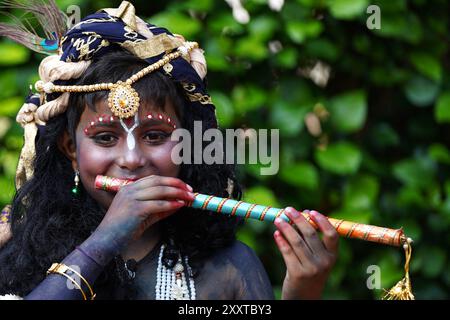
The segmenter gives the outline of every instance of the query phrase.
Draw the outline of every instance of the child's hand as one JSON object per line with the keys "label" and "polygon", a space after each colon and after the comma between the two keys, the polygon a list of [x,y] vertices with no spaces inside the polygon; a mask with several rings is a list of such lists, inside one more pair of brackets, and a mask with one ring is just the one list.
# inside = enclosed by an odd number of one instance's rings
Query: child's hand
{"label": "child's hand", "polygon": [[146,229],[155,223],[169,216],[185,205],[185,203],[194,200],[194,195],[190,186],[177,178],[152,175],[141,179],[131,184],[123,186],[115,196],[109,208],[97,230],[103,233],[109,238],[113,238],[115,243],[119,242],[124,245],[130,240],[139,238]]}
{"label": "child's hand", "polygon": [[278,229],[274,234],[276,242],[286,264],[287,270],[282,289],[282,299],[320,299],[321,295],[330,271],[336,261],[338,248],[338,234],[335,229],[325,217],[316,211],[311,211],[310,214],[313,220],[323,233],[323,240],[320,239],[318,233],[304,217],[301,213],[290,207],[287,207],[285,212],[298,228],[299,232],[286,222],[280,219],[276,219],[275,224]]}

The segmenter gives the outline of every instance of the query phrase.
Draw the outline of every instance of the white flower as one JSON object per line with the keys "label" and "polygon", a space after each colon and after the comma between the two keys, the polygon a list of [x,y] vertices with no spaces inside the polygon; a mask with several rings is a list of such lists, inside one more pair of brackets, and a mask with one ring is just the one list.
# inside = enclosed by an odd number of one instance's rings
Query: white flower
{"label": "white flower", "polygon": [[284,0],[268,0],[268,3],[271,10],[276,11],[281,11],[282,8],[284,4]]}
{"label": "white flower", "polygon": [[232,8],[233,14],[234,19],[238,22],[242,24],[245,24],[249,22],[250,18],[249,14],[245,8],[242,5],[240,0],[225,0],[230,6]]}

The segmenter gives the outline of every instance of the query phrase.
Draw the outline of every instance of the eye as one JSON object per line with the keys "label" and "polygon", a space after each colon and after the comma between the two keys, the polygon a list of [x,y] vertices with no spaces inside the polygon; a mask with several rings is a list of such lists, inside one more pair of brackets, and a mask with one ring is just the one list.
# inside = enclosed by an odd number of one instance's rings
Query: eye
{"label": "eye", "polygon": [[94,136],[90,139],[93,139],[96,143],[104,145],[111,144],[117,140],[117,138],[111,134],[99,134]]}
{"label": "eye", "polygon": [[144,140],[152,144],[156,144],[164,142],[170,135],[171,134],[166,132],[160,131],[149,131],[151,132],[147,132],[144,136]]}

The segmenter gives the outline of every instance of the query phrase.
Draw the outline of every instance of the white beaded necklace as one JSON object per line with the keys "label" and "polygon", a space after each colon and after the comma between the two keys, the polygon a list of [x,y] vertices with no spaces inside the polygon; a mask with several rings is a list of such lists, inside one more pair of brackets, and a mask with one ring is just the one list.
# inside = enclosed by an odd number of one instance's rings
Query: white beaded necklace
{"label": "white beaded necklace", "polygon": [[[156,288],[155,286],[156,296],[156,300],[196,300],[196,295],[195,286],[193,277],[189,276],[189,286],[188,286],[180,253],[177,262],[173,269],[168,269],[162,262],[162,258],[165,247],[165,243],[161,247],[158,262]],[[184,258],[186,267],[189,269],[188,258],[186,255]]]}

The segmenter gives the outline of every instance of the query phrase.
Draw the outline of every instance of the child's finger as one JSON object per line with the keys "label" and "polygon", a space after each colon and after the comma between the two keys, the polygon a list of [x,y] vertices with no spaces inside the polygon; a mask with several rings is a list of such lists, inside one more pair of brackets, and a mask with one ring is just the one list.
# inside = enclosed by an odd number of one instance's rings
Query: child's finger
{"label": "child's finger", "polygon": [[299,265],[302,266],[302,261],[298,259],[297,255],[295,253],[292,248],[289,244],[284,238],[280,231],[276,230],[274,233],[274,238],[277,245],[281,253],[287,269],[289,273],[296,277],[300,275]]}
{"label": "child's finger", "polygon": [[168,186],[158,186],[156,187],[151,187],[142,189],[136,192],[134,197],[136,200],[145,201],[161,199],[165,199],[167,200],[172,199],[176,199],[188,201],[194,201],[194,194],[184,189]]}
{"label": "child's finger", "polygon": [[308,246],[305,241],[292,226],[291,226],[286,222],[279,218],[277,218],[274,223],[285,239],[293,250],[293,251],[299,259],[305,263],[308,261],[312,260],[312,256],[313,254],[311,250]]}
{"label": "child's finger", "polygon": [[164,186],[162,185],[176,187],[187,190],[191,192],[193,191],[191,186],[190,186],[184,182],[180,179],[173,177],[168,177],[155,175],[151,175],[140,179],[133,183],[136,187],[143,188],[145,188],[153,186]]}
{"label": "child's finger", "polygon": [[326,249],[331,252],[336,253],[338,249],[338,242],[339,236],[336,230],[326,217],[316,211],[311,211],[310,214],[311,217],[323,234],[323,243]]}
{"label": "child's finger", "polygon": [[317,232],[305,218],[302,214],[293,208],[289,207],[284,211],[288,216],[295,224],[298,228],[303,237],[305,242],[314,254],[320,254],[320,252],[324,251],[324,247],[319,236],[318,236]]}
{"label": "child's finger", "polygon": [[152,215],[157,215],[164,212],[170,211],[181,208],[185,205],[185,201],[181,200],[152,200],[154,201],[143,202],[141,203],[146,204],[142,208],[140,216],[145,220]]}

